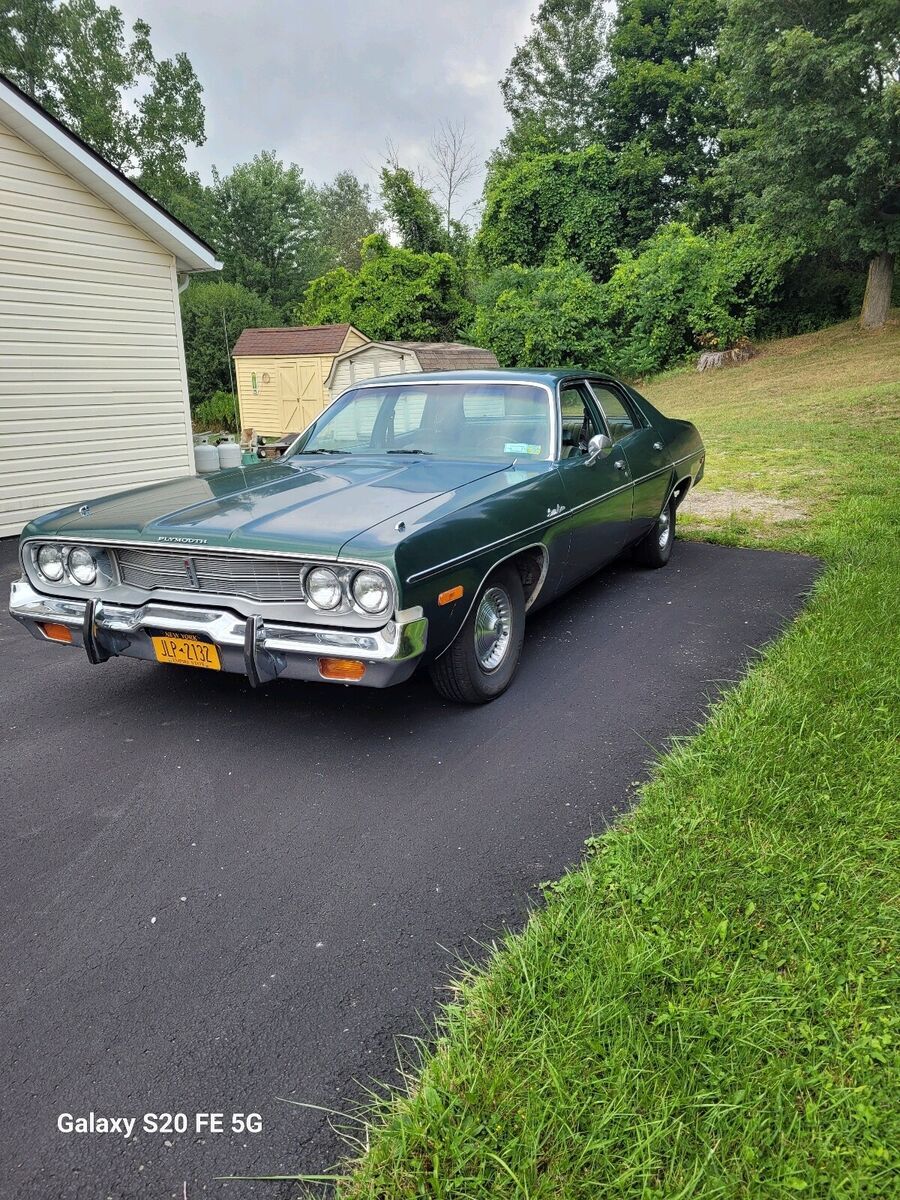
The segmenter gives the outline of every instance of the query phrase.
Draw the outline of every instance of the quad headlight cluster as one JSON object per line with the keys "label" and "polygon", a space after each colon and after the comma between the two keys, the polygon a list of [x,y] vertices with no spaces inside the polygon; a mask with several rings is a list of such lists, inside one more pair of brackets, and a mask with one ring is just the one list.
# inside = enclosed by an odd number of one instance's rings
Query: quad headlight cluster
{"label": "quad headlight cluster", "polygon": [[33,552],[33,562],[38,574],[44,581],[55,584],[64,583],[85,587],[90,587],[97,582],[98,574],[106,573],[102,561],[102,553],[83,546],[71,546],[48,543],[36,547]]}
{"label": "quad headlight cluster", "polygon": [[354,606],[366,614],[375,615],[387,612],[393,596],[388,578],[377,571],[361,570],[353,572],[338,571],[328,566],[312,567],[306,574],[304,580],[305,593],[312,606],[323,611],[333,611],[343,607]]}

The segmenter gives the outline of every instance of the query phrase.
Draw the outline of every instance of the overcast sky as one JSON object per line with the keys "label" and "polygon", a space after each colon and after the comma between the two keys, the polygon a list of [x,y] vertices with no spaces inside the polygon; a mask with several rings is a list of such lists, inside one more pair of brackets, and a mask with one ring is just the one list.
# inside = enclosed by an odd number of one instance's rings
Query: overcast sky
{"label": "overcast sky", "polygon": [[115,0],[129,24],[140,15],[150,24],[157,58],[186,51],[203,86],[206,111],[207,145],[190,155],[190,165],[208,179],[212,163],[223,171],[267,148],[300,165],[309,179],[320,183],[349,168],[371,183],[389,137],[398,146],[403,163],[425,165],[431,129],[442,119],[465,120],[482,161],[498,143],[507,125],[497,85],[518,42],[526,35],[535,0],[251,0]]}

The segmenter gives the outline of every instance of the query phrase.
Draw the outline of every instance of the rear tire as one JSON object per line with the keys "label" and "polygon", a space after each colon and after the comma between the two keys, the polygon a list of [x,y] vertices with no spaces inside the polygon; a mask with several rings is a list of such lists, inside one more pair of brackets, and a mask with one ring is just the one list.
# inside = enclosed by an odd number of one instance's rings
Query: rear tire
{"label": "rear tire", "polygon": [[652,528],[644,538],[634,546],[633,555],[636,562],[648,568],[657,569],[665,566],[669,560],[675,535],[676,513],[674,496],[669,501]]}
{"label": "rear tire", "polygon": [[512,681],[519,663],[524,636],[525,612],[524,591],[519,573],[512,567],[501,567],[491,575],[482,588],[454,642],[430,667],[431,679],[438,692],[451,701],[467,704],[486,704],[503,693]]}

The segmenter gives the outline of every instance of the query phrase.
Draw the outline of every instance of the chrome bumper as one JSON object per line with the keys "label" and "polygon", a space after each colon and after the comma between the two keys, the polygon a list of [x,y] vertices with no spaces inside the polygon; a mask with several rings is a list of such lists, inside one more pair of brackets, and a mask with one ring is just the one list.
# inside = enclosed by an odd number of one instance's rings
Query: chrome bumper
{"label": "chrome bumper", "polygon": [[386,687],[409,678],[426,648],[428,620],[413,609],[375,631],[342,631],[264,621],[258,616],[246,619],[228,611],[148,601],[136,608],[94,600],[66,599],[39,594],[24,577],[11,584],[10,611],[38,640],[49,640],[41,627],[42,623],[63,624],[72,632],[72,644],[83,648],[91,662],[98,663],[119,655],[157,661],[151,636],[166,632],[198,635],[216,644],[223,670],[246,675],[254,686],[280,677],[325,682],[319,668],[319,658],[340,657],[364,662],[367,670],[360,681],[349,681],[353,686]]}

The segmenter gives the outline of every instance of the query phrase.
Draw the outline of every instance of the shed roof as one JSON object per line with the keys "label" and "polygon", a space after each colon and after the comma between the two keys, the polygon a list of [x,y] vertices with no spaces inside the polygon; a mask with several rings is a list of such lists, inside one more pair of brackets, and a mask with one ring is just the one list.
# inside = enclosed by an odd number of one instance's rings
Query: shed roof
{"label": "shed roof", "polygon": [[69,175],[77,180],[162,247],[174,255],[178,269],[185,272],[198,272],[222,269],[213,249],[77,135],[4,76],[0,74],[0,121]]}
{"label": "shed roof", "polygon": [[497,358],[491,350],[456,342],[437,342],[397,341],[383,344],[414,351],[423,371],[436,371],[453,369],[480,368],[495,368],[499,366]]}
{"label": "shed roof", "polygon": [[232,351],[233,356],[331,355],[338,355],[348,334],[354,327],[349,323],[309,326],[254,328],[245,329],[237,340]]}

